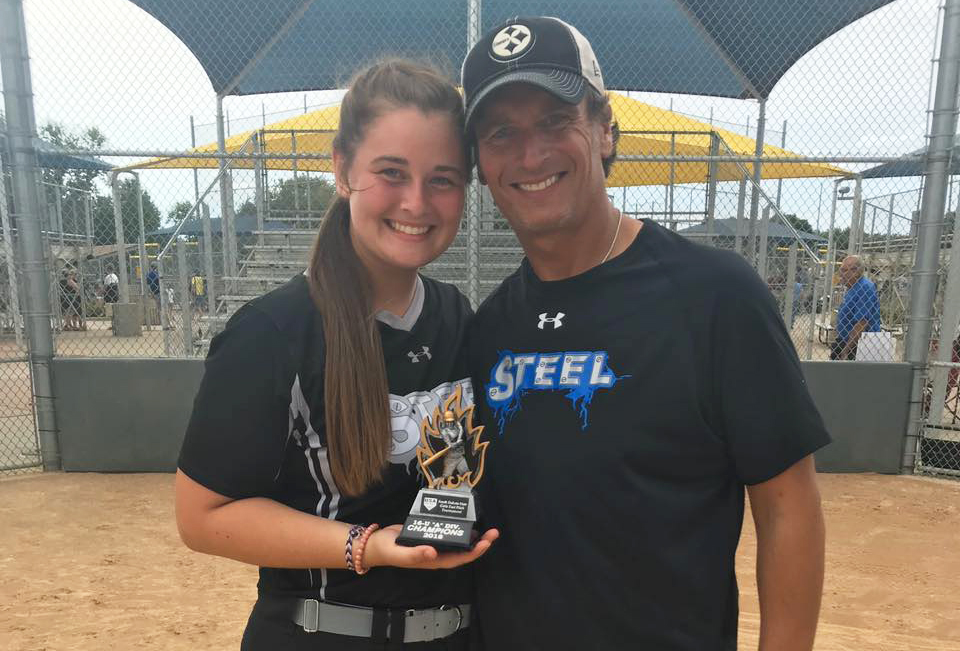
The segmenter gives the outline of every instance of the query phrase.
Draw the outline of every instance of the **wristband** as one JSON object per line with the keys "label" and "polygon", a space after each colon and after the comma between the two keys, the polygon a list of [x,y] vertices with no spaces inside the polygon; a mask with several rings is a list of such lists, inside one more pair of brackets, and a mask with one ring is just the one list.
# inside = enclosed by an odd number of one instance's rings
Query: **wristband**
{"label": "wristband", "polygon": [[345,548],[345,554],[346,568],[349,570],[354,570],[353,548],[355,540],[361,536],[365,532],[365,527],[362,525],[352,525],[348,533]]}

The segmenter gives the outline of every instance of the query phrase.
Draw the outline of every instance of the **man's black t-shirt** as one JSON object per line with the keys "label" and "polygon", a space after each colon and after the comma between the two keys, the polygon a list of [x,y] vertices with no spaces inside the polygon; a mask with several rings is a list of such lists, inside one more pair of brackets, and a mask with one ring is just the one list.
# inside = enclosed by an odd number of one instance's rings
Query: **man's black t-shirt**
{"label": "man's black t-shirt", "polygon": [[[392,450],[382,482],[357,498],[342,495],[331,475],[324,425],[324,384],[337,378],[324,378],[324,344],[322,321],[310,297],[305,277],[298,276],[282,287],[242,307],[212,343],[179,459],[180,470],[214,492],[237,499],[261,495],[316,516],[352,523],[402,524],[423,482],[415,461],[422,419],[431,416],[454,391],[460,390],[462,407],[473,403],[472,390],[461,352],[471,307],[453,286],[422,278],[422,312],[409,329],[379,323],[390,391]],[[355,605],[412,608],[464,603],[470,600],[470,587],[461,571],[420,571],[378,566],[362,577],[343,569],[260,569],[259,594],[316,598]]]}
{"label": "man's black t-shirt", "polygon": [[735,650],[738,609],[734,559],[744,513],[744,486],[767,481],[830,440],[805,384],[797,357],[768,289],[738,255],[694,244],[648,221],[629,248],[616,258],[575,277],[550,283],[538,280],[527,261],[482,304],[471,327],[469,360],[480,415],[489,441],[485,476],[477,488],[488,526],[499,527],[502,536],[477,566],[479,624],[485,646],[491,649],[671,649],[695,651]]}

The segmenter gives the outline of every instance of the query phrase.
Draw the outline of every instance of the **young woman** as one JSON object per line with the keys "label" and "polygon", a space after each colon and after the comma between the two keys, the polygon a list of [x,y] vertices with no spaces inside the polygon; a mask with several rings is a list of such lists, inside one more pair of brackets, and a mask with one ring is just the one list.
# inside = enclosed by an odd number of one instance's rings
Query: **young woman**
{"label": "young woman", "polygon": [[241,309],[212,343],[181,453],[176,481],[177,524],[184,542],[193,549],[261,566],[258,597],[243,637],[242,649],[383,649],[466,649],[470,616],[468,568],[452,569],[475,560],[487,550],[498,532],[487,531],[469,553],[441,554],[429,546],[402,547],[394,541],[421,485],[414,459],[421,421],[454,399],[465,409],[473,399],[460,351],[470,308],[456,288],[419,276],[418,269],[441,254],[451,244],[459,225],[469,173],[462,131],[461,99],[455,87],[431,69],[397,59],[372,66],[356,76],[343,100],[333,154],[337,197],[325,216],[307,272]]}

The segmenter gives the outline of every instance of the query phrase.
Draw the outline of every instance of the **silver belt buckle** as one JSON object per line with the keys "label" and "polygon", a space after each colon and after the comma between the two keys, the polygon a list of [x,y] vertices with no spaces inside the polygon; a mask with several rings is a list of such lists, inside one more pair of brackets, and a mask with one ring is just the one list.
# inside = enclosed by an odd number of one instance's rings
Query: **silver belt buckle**
{"label": "silver belt buckle", "polygon": [[319,601],[315,599],[303,599],[303,630],[308,633],[316,633],[319,629]]}
{"label": "silver belt buckle", "polygon": [[448,635],[451,635],[459,631],[463,620],[463,617],[461,609],[459,605],[441,605],[439,609],[441,612],[449,610],[456,610],[457,614],[457,623],[455,629]]}

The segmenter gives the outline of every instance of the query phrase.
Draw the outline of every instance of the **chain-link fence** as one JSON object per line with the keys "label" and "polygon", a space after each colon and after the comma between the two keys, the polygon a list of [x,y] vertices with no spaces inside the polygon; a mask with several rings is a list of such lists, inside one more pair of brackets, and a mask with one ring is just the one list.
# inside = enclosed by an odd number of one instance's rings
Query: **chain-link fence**
{"label": "chain-link fence", "polygon": [[[651,220],[700,243],[734,250],[748,259],[772,291],[801,359],[905,361],[924,178],[943,12],[938,0],[850,3],[816,32],[784,5],[770,2],[769,15],[745,16],[706,2],[684,2],[685,14],[666,2],[641,19],[623,2],[601,9],[579,1],[414,3],[400,11],[352,3],[296,3],[303,10],[248,6],[240,18],[218,13],[219,2],[192,7],[188,26],[181,20],[188,3],[117,0],[24,0],[41,165],[39,193],[43,262],[50,289],[50,321],[57,355],[133,357],[202,356],[213,336],[240,305],[302,272],[325,208],[333,196],[329,155],[344,81],[363,63],[383,54],[416,54],[454,73],[470,40],[509,15],[546,13],[570,20],[592,40],[601,62],[622,137],[608,192],[615,206],[628,217]],[[486,191],[475,183],[461,232],[449,250],[425,269],[425,274],[456,283],[476,304],[517,267],[523,251]],[[0,289],[4,359],[27,359],[22,271],[29,263],[18,256],[8,141],[0,138],[6,197]],[[944,404],[944,415],[926,430],[927,451],[919,465],[958,471],[956,353],[932,367],[925,403]],[[932,350],[948,339],[939,324],[960,284],[946,287],[960,185],[952,174],[946,194]],[[670,30],[650,31],[659,20],[692,23],[694,32],[731,45],[708,58]]]}

